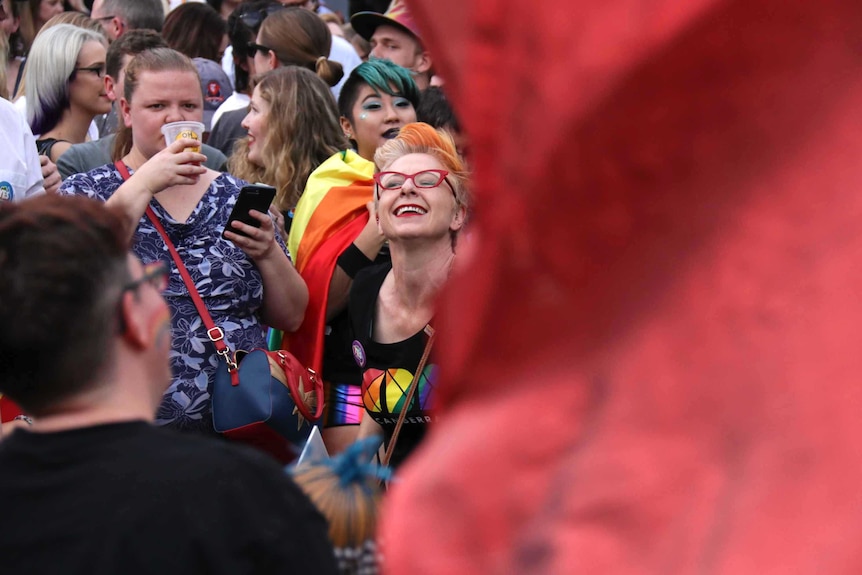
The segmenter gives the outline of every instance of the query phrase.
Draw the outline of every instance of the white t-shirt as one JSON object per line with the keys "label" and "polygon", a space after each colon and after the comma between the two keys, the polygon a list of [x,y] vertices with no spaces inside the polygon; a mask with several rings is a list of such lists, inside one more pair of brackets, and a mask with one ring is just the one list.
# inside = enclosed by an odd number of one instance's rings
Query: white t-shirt
{"label": "white t-shirt", "polygon": [[[232,45],[228,45],[225,50],[221,63],[222,68],[229,79],[235,94],[236,92],[236,88],[235,73],[233,57],[233,49]],[[215,124],[215,117],[212,123]]]}
{"label": "white t-shirt", "polygon": [[337,36],[333,36],[329,59],[340,63],[343,68],[344,75],[337,85],[331,88],[331,90],[337,100],[340,94],[341,88],[346,81],[353,69],[360,65],[362,61],[352,44],[342,37]]}
{"label": "white t-shirt", "polygon": [[0,150],[4,150],[0,157],[0,201],[20,201],[26,198],[44,193],[42,174],[34,138],[29,127],[10,102],[0,98]]}

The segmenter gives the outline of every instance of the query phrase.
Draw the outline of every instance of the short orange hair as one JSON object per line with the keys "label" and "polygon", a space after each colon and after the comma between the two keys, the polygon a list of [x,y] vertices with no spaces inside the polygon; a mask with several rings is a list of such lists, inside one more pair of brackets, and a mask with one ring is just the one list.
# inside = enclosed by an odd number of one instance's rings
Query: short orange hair
{"label": "short orange hair", "polygon": [[397,137],[380,146],[375,153],[374,158],[378,171],[383,171],[396,160],[405,155],[417,153],[430,155],[437,158],[449,173],[448,177],[453,187],[457,203],[465,207],[469,207],[469,198],[467,186],[468,174],[465,163],[458,153],[454,141],[448,132],[436,129],[426,123],[417,122],[404,125]]}

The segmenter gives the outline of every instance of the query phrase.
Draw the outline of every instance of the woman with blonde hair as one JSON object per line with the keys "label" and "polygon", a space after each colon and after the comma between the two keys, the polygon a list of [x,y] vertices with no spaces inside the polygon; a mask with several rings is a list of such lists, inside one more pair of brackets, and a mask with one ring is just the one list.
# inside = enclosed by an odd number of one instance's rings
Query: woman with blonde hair
{"label": "woman with blonde hair", "polygon": [[[18,46],[12,46],[16,51],[19,63],[18,74],[14,87],[10,92],[10,98],[16,101],[16,106],[20,104],[22,113],[26,114],[24,105],[26,57],[35,38],[31,36],[26,46],[26,51],[19,52],[23,45],[20,32],[25,18],[16,16],[13,26],[17,32],[13,42]],[[100,23],[79,12],[73,11],[69,12],[62,12],[52,17],[40,28],[40,33],[60,24],[69,24],[98,33],[104,36],[104,31]],[[12,2],[12,6],[18,6],[17,2]],[[28,10],[24,10],[23,14],[29,14]]]}
{"label": "woman with blonde hair", "polygon": [[348,145],[340,127],[337,108],[325,82],[309,70],[293,66],[273,70],[260,76],[254,89],[249,110],[241,125],[248,131],[248,136],[238,142],[228,164],[230,172],[241,179],[273,185],[278,190],[273,205],[281,214],[275,214],[279,222],[286,222],[289,228],[290,216],[304,189],[309,175],[325,160]]}
{"label": "woman with blonde hair", "polygon": [[105,92],[104,78],[107,41],[102,34],[69,24],[58,24],[40,32],[33,44],[26,66],[25,85],[27,119],[33,133],[38,136],[37,145],[40,154],[47,155],[54,163],[70,145],[86,141],[88,130],[95,116],[110,111],[111,103]]}
{"label": "woman with blonde hair", "polygon": [[[362,376],[362,398],[366,413],[360,426],[359,438],[382,434],[383,445],[388,449],[399,415],[406,410],[403,427],[388,463],[396,469],[419,444],[430,420],[438,367],[429,360],[420,373],[416,372],[429,341],[436,297],[448,278],[455,259],[457,239],[465,224],[468,210],[467,171],[450,135],[422,123],[413,123],[404,127],[396,138],[384,144],[375,152],[375,200],[378,227],[389,243],[391,262],[362,269],[351,286],[348,309],[354,337],[352,352]],[[416,385],[416,390],[407,406],[409,387]]]}
{"label": "woman with blonde hair", "polygon": [[[343,76],[343,69],[340,63],[328,59],[332,37],[327,27],[318,16],[308,10],[297,8],[281,8],[276,5],[248,11],[237,21],[237,26],[244,26],[244,16],[264,17],[254,41],[247,43],[247,58],[252,58],[254,71],[259,75],[281,67],[295,66],[309,70],[322,79],[330,88],[336,85]],[[232,110],[221,115],[213,129],[211,143],[232,156],[231,142],[239,134],[245,134],[245,129],[241,124],[246,115],[240,110]]]}

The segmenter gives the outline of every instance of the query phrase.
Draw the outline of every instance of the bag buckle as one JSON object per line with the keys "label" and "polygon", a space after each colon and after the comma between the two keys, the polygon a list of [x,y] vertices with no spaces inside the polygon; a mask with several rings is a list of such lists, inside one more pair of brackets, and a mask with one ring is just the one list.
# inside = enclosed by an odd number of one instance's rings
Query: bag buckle
{"label": "bag buckle", "polygon": [[219,326],[215,326],[207,330],[207,335],[211,342],[215,342],[220,341],[224,339],[224,332]]}
{"label": "bag buckle", "polygon": [[[223,358],[227,365],[229,373],[234,373],[239,367],[234,358],[231,357],[230,349],[226,346],[222,349],[216,349],[217,354]],[[207,330],[207,336],[213,343],[224,340],[224,331],[219,326],[215,326]]]}
{"label": "bag buckle", "polygon": [[227,365],[229,373],[233,373],[237,371],[238,365],[235,360],[235,359],[231,357],[230,348],[226,348],[221,350],[217,350],[217,354],[221,356],[225,361]]}

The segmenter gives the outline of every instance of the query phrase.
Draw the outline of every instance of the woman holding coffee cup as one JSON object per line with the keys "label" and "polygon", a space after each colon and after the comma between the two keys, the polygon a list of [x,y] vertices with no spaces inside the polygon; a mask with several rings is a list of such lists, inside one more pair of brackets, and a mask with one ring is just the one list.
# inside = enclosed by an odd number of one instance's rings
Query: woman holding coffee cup
{"label": "woman holding coffee cup", "polygon": [[308,297],[307,287],[288,259],[284,243],[267,214],[251,210],[250,215],[261,224],[259,228],[232,221],[232,229],[221,235],[244,181],[202,167],[206,157],[194,150],[200,143],[194,130],[183,130],[178,138],[168,143],[161,127],[176,122],[201,121],[203,100],[197,70],[188,58],[169,48],[159,48],[137,55],[126,68],[124,96],[120,102],[124,128],[117,138],[114,153],[131,176],[125,179],[118,166],[111,164],[68,178],[61,188],[61,193],[86,195],[109,203],[126,215],[133,251],[144,264],[160,261],[168,262],[171,271],[165,297],[171,307],[173,379],[157,415],[157,423],[183,430],[212,433],[210,385],[218,362],[216,351],[160,235],[144,213],[150,206],[175,246],[216,325],[224,329],[226,342],[232,350],[266,347],[263,324],[293,332],[302,321]]}

